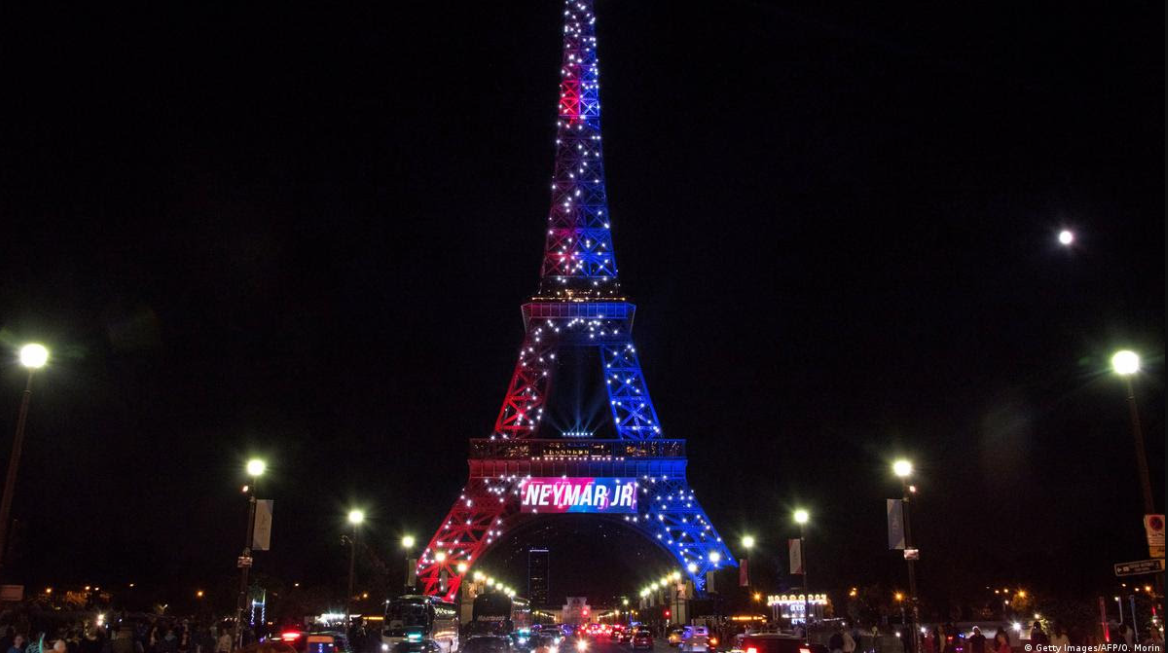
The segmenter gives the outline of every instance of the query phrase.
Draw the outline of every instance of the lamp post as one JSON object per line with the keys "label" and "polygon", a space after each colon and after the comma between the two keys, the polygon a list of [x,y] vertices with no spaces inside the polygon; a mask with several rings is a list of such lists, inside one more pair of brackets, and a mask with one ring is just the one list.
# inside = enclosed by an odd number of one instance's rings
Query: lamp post
{"label": "lamp post", "polygon": [[345,616],[346,632],[351,629],[351,604],[354,591],[355,563],[355,556],[358,542],[359,528],[364,520],[364,514],[362,510],[353,509],[348,514],[348,521],[353,527],[353,532],[350,541],[350,558],[348,582],[348,590],[346,598],[346,612]]}
{"label": "lamp post", "polygon": [[0,499],[0,570],[2,570],[6,548],[11,506],[15,489],[15,483],[18,471],[34,373],[38,369],[44,366],[48,359],[48,350],[40,344],[26,344],[19,351],[19,362],[28,369],[28,376],[19,411],[15,435],[6,475],[3,495]]}
{"label": "lamp post", "polygon": [[804,592],[804,629],[805,637],[809,637],[810,614],[810,587],[808,579],[808,574],[807,553],[805,543],[805,526],[809,520],[809,511],[802,509],[796,509],[793,516],[795,521],[799,524],[800,534],[800,561],[802,565]]}
{"label": "lamp post", "polygon": [[741,538],[741,544],[746,553],[745,564],[745,579],[748,595],[750,592],[750,554],[755,545],[756,541],[753,535],[747,534]]}
{"label": "lamp post", "polygon": [[406,571],[405,578],[405,590],[408,594],[414,585],[412,581],[413,577],[412,568],[412,550],[416,542],[415,538],[411,535],[404,535],[401,540],[401,545],[405,552]]}
{"label": "lamp post", "polygon": [[252,563],[252,552],[251,548],[253,543],[257,494],[258,479],[266,470],[266,463],[259,459],[251,459],[246,464],[246,471],[252,482],[245,488],[248,494],[248,514],[245,544],[239,563],[241,574],[240,590],[237,602],[237,612],[235,642],[236,648],[241,648],[243,644],[243,616],[247,603],[248,580],[249,570]]}
{"label": "lamp post", "polygon": [[893,472],[902,481],[902,496],[903,516],[905,535],[905,558],[908,572],[911,612],[913,618],[911,634],[911,640],[914,653],[920,651],[919,612],[917,589],[915,575],[915,554],[908,553],[913,549],[910,516],[910,498],[916,488],[908,483],[913,471],[913,466],[910,460],[900,459],[893,463]]}
{"label": "lamp post", "polygon": [[[1113,355],[1111,362],[1113,370],[1124,379],[1126,386],[1132,433],[1136,454],[1137,471],[1141,488],[1145,515],[1156,514],[1154,497],[1151,485],[1145,447],[1132,378],[1136,374],[1140,371],[1140,357],[1136,353],[1129,350],[1121,350]],[[1163,577],[1158,573],[1155,577],[1156,596],[1162,598],[1163,593]]]}
{"label": "lamp post", "polygon": [[1139,417],[1132,378],[1140,369],[1140,360],[1138,355],[1131,351],[1123,350],[1115,354],[1111,360],[1114,371],[1124,379],[1127,391],[1132,433],[1136,451],[1137,470],[1142,491],[1145,514],[1154,514],[1155,510],[1153,492],[1151,487],[1143,435]]}

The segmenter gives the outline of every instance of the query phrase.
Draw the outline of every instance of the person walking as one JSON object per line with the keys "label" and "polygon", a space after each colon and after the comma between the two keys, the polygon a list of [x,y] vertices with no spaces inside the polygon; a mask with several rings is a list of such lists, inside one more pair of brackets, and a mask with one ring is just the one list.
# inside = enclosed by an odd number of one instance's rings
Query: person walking
{"label": "person walking", "polygon": [[7,652],[8,653],[24,653],[26,648],[26,639],[24,635],[20,634],[16,634],[13,638],[12,643]]}
{"label": "person walking", "polygon": [[1034,620],[1030,635],[1030,644],[1037,650],[1043,650],[1037,647],[1044,647],[1050,644],[1049,638],[1043,630],[1040,622]]}
{"label": "person walking", "polygon": [[969,641],[970,653],[986,653],[986,637],[981,633],[980,628],[975,626],[972,630],[972,634],[968,641]]}
{"label": "person walking", "polygon": [[1012,649],[1010,645],[1009,635],[1006,627],[1002,626],[998,630],[994,638],[994,649],[993,653],[1012,653]]}

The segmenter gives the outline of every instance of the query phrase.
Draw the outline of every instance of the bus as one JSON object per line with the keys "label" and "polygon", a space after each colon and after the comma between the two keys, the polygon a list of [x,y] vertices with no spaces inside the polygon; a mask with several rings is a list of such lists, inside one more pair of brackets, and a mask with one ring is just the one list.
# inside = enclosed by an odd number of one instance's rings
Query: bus
{"label": "bus", "polygon": [[432,640],[441,648],[443,653],[455,653],[459,648],[459,637],[460,623],[457,605],[432,596],[414,595],[404,595],[391,600],[387,605],[381,633],[382,651],[389,651],[400,641],[413,641]]}
{"label": "bus", "polygon": [[522,633],[531,629],[531,611],[529,601],[519,597],[510,597],[503,593],[487,591],[475,597],[472,609],[472,618],[469,630],[477,634],[496,634],[509,635],[513,633]]}

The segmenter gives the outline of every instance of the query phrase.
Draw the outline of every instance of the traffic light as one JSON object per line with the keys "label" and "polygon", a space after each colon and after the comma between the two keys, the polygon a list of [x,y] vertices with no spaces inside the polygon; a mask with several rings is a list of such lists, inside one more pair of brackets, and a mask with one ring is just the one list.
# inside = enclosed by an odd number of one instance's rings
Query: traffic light
{"label": "traffic light", "polygon": [[670,618],[671,616],[671,610],[667,609],[665,610],[664,611],[664,617],[666,618]]}

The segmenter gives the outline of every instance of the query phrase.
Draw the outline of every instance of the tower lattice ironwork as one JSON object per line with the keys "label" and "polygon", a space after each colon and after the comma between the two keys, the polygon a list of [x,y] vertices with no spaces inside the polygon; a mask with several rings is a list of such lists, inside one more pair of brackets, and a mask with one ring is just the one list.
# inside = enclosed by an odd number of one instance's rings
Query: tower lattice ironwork
{"label": "tower lattice ironwork", "polygon": [[[734,563],[731,553],[711,524],[686,480],[685,441],[665,439],[631,337],[635,307],[620,292],[605,186],[600,125],[599,72],[592,0],[566,0],[555,164],[539,292],[522,307],[526,335],[491,436],[471,441],[469,481],[420,557],[417,576],[424,592],[454,598],[463,578],[491,545],[522,520],[554,517],[520,505],[525,482],[532,477],[559,477],[575,479],[636,479],[636,509],[629,514],[605,517],[621,520],[672,555],[699,593],[705,593],[707,572]],[[558,353],[583,346],[598,352],[616,439],[539,438],[552,381],[565,360]]]}

